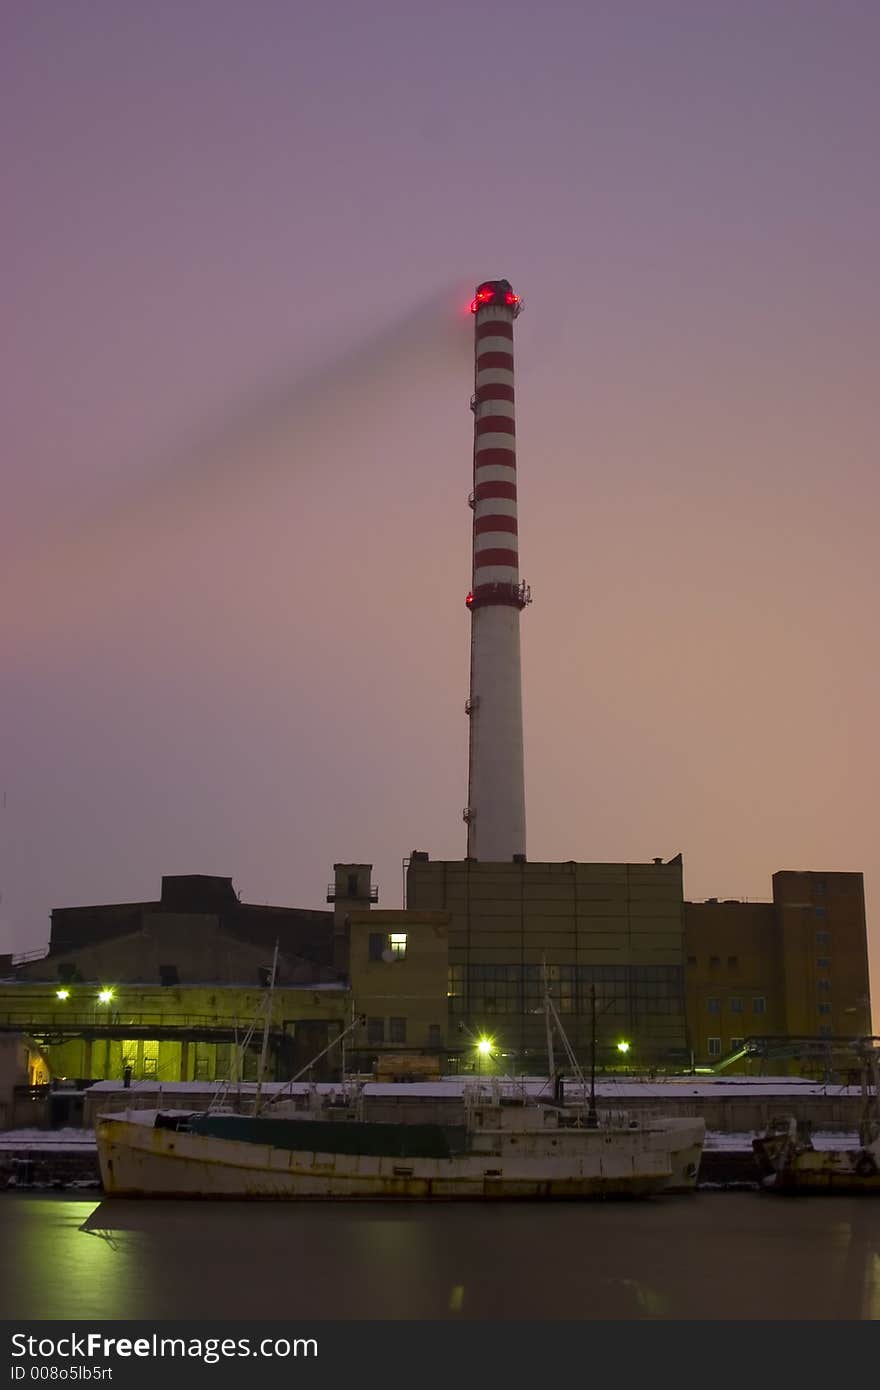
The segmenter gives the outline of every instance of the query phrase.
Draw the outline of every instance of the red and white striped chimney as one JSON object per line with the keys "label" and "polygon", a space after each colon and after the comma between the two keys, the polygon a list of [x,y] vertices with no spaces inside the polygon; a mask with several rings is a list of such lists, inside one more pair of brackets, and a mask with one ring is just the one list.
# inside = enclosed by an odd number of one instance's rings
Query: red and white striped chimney
{"label": "red and white striped chimney", "polygon": [[519,617],[530,598],[527,586],[520,581],[518,556],[513,341],[513,325],[522,305],[506,279],[480,283],[471,306],[475,322],[475,389],[472,405],[474,414],[473,559],[472,587],[466,601],[471,613],[470,695],[466,707],[470,719],[468,801],[465,811],[468,857],[486,861],[510,861],[514,855],[525,855],[525,811]]}

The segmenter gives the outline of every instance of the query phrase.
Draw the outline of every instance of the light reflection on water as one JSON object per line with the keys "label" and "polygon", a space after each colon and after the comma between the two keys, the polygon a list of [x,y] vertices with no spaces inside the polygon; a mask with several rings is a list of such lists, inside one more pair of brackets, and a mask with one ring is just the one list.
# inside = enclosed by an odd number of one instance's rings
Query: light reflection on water
{"label": "light reflection on water", "polygon": [[845,1198],[775,1198],[751,1194],[719,1194],[627,1204],[363,1205],[101,1201],[6,1194],[0,1200],[0,1315],[5,1317],[151,1319],[194,1317],[352,1318],[877,1319],[880,1315],[880,1202]]}

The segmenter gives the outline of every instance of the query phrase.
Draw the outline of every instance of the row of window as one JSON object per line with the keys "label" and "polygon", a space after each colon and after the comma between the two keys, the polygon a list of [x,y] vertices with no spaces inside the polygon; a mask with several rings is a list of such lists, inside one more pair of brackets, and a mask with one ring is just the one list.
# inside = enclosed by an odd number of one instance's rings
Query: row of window
{"label": "row of window", "polygon": [[[707,1052],[710,1057],[718,1057],[722,1055],[722,1039],[719,1037],[709,1037],[707,1040]],[[742,1047],[743,1041],[743,1037],[731,1037],[729,1043],[727,1051],[732,1052],[737,1050]]]}
{"label": "row of window", "polygon": [[[407,1019],[400,1017],[392,1017],[388,1019],[367,1017],[367,1043],[379,1045],[386,1043],[400,1045],[405,1045],[407,1041]],[[428,1030],[427,1046],[431,1048],[442,1047],[443,1039],[441,1024],[430,1024]]]}
{"label": "row of window", "polygon": [[[497,1014],[536,1014],[541,1012],[539,999],[532,1000],[517,993],[501,992],[491,994],[471,989],[466,999],[464,995],[451,996],[448,1002],[452,1013]],[[636,995],[625,995],[602,1002],[597,995],[597,1015],[629,1017],[635,1015],[674,1015],[683,1013],[683,1004],[679,998],[646,998]],[[562,994],[554,996],[554,1003],[560,1014],[576,1014],[583,1018],[590,1017],[591,1002],[576,994]]]}
{"label": "row of window", "polygon": [[[751,1012],[758,1015],[766,1013],[766,999],[762,996],[754,996],[751,1000]],[[744,1013],[744,1001],[742,997],[732,996],[728,1000],[728,1006],[731,1013]],[[720,1013],[722,1009],[722,1000],[717,997],[708,997],[707,1002],[707,1012],[715,1014]]]}
{"label": "row of window", "polygon": [[[707,1053],[709,1057],[720,1057],[722,1053],[722,1038],[717,1036],[707,1037]],[[744,1039],[740,1037],[730,1037],[726,1052],[732,1052],[742,1047]],[[820,1025],[818,1031],[820,1036],[833,1036],[833,1030],[832,1025]]]}
{"label": "row of window", "polygon": [[[629,1016],[635,1014],[675,1014],[683,1011],[683,984],[681,967],[672,966],[589,966],[562,965],[549,967],[551,997],[561,1013],[589,1015],[595,1002],[597,1013]],[[449,967],[448,994],[450,1008],[453,1013],[520,1014],[541,1012],[545,988],[543,967],[528,965],[481,965],[456,965]]]}
{"label": "row of window", "polygon": [[[632,982],[653,983],[665,981],[681,982],[681,968],[674,965],[645,966],[609,965],[564,965],[547,965],[546,974],[551,986],[559,981],[576,981],[594,983],[626,984]],[[467,979],[472,982],[480,980],[532,982],[543,985],[546,968],[542,965],[500,964],[478,964],[464,965],[456,964],[449,967],[450,979],[460,981]]]}

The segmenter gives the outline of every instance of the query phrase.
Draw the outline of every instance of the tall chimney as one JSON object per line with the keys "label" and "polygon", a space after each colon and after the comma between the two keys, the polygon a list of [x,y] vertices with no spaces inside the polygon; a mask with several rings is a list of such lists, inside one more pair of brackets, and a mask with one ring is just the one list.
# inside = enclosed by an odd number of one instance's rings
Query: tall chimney
{"label": "tall chimney", "polygon": [[468,857],[485,861],[507,861],[525,854],[525,820],[519,614],[530,600],[529,588],[520,580],[518,560],[513,341],[513,324],[521,309],[521,302],[506,279],[480,283],[471,306],[475,324],[475,359],[473,491],[470,501],[474,512],[472,585],[466,601],[471,613],[470,692],[466,707],[469,718],[468,804],[465,810]]}

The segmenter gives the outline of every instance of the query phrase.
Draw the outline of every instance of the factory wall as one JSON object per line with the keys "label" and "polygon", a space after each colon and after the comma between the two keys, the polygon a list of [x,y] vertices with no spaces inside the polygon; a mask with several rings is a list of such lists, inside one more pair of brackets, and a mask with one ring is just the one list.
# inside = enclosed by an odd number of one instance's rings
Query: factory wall
{"label": "factory wall", "polygon": [[[773,877],[773,902],[710,901],[685,904],[688,1018],[690,1034],[697,1062],[713,1064],[735,1049],[741,1039],[756,1036],[843,1040],[871,1034],[871,1017],[863,877],[859,873],[779,871]],[[800,1067],[794,1057],[791,1070],[822,1071],[822,1059]],[[754,1070],[754,1064],[741,1063],[734,1070]]]}
{"label": "factory wall", "polygon": [[447,986],[449,913],[441,911],[390,911],[378,909],[368,912],[354,911],[349,916],[352,1009],[366,1020],[353,1039],[360,1071],[369,1071],[382,1052],[435,1054],[445,1070],[447,1042]]}
{"label": "factory wall", "polygon": [[669,864],[481,863],[474,861],[431,861],[416,852],[410,859],[407,874],[407,903],[410,910],[445,909],[450,913],[449,964],[450,1050],[458,1047],[465,1060],[476,1036],[487,1035],[522,1070],[546,1066],[546,1031],[542,1005],[545,962],[552,992],[571,1042],[582,1058],[590,1051],[592,1023],[591,988],[595,988],[599,1057],[604,1065],[622,1064],[617,1042],[630,1042],[627,1064],[645,1067],[687,1064],[689,1053],[685,1016],[682,876],[681,860]]}

